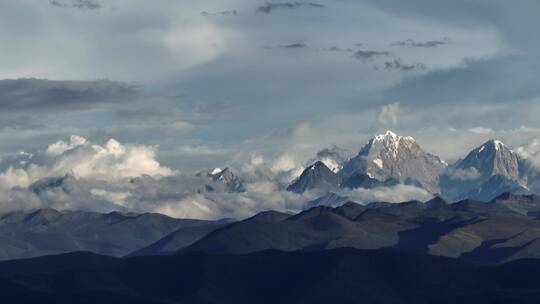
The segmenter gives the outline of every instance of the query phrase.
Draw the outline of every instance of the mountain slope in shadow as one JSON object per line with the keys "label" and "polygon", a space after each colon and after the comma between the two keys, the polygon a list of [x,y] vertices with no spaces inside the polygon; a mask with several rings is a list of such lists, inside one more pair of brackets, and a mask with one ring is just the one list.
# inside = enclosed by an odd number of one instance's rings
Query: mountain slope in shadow
{"label": "mountain slope in shadow", "polygon": [[172,254],[192,244],[206,235],[232,222],[232,220],[219,220],[221,221],[210,222],[205,224],[194,226],[183,227],[169,234],[163,238],[141,249],[129,254],[129,256],[138,256],[155,255]]}
{"label": "mountain slope in shadow", "polygon": [[101,213],[77,211],[65,211],[61,212],[53,209],[41,209],[27,212],[13,212],[0,215],[0,260],[6,260],[18,258],[24,258],[78,251],[91,251],[96,253],[114,256],[123,256],[148,245],[183,227],[193,227],[213,223],[208,221],[185,219],[176,219],[160,214],[147,213],[143,214],[129,214],[114,212],[105,214]]}
{"label": "mountain slope in shadow", "polygon": [[118,259],[86,253],[76,253],[0,263],[0,292],[7,303],[22,303],[26,300],[39,299],[39,303],[258,303],[473,303],[538,303],[540,299],[540,282],[535,279],[540,270],[540,260],[523,260],[500,265],[480,265],[449,258],[404,253],[391,250],[361,250],[344,248],[315,252],[289,252],[267,251],[244,255],[217,255],[194,253],[175,255]]}
{"label": "mountain slope in shadow", "polygon": [[[283,215],[270,221],[261,221],[257,216],[227,226],[210,233],[184,249],[184,251],[214,253],[240,254],[272,249],[286,251],[308,251],[347,247],[362,249],[392,248],[403,251],[437,255],[497,263],[524,258],[540,258],[540,232],[540,221],[519,211],[524,210],[532,210],[530,200],[524,198],[511,201],[499,199],[489,203],[470,200],[465,200],[452,204],[447,204],[439,197],[425,203],[414,201],[396,204],[384,203],[375,203],[364,206],[349,202],[337,208],[321,206],[313,208],[292,216]],[[524,201],[525,207],[519,207],[519,201]]]}

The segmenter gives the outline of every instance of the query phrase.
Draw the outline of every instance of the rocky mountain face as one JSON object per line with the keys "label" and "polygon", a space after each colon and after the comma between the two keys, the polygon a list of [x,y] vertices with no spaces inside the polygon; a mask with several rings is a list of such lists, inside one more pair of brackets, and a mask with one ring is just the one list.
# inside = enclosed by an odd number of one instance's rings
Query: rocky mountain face
{"label": "rocky mountain face", "polygon": [[224,226],[233,222],[233,220],[227,219],[216,221],[212,221],[199,225],[182,227],[151,244],[134,252],[129,254],[130,257],[137,256],[162,255],[174,253],[192,244],[196,241],[208,234]]}
{"label": "rocky mountain face", "polygon": [[368,142],[355,157],[345,162],[340,171],[332,170],[319,161],[307,168],[297,180],[287,188],[291,191],[301,193],[309,189],[316,189],[334,191],[338,188],[372,188],[384,186],[393,186],[399,184],[408,184],[421,187],[432,193],[439,193],[439,176],[446,166],[439,158],[423,151],[412,137],[399,136],[388,130],[385,134],[377,135]]}
{"label": "rocky mountain face", "polygon": [[351,188],[368,185],[380,186],[382,184],[395,184],[397,183],[415,185],[423,188],[432,193],[439,193],[439,176],[446,166],[438,157],[425,152],[416,142],[412,137],[407,137],[399,136],[389,130],[384,134],[378,135],[371,139],[361,150],[358,155],[353,158],[346,164],[340,173],[346,186]]}
{"label": "rocky mountain face", "polygon": [[482,145],[474,149],[463,159],[459,161],[447,170],[441,178],[441,188],[444,195],[452,199],[461,199],[466,198],[477,199],[485,201],[489,200],[505,192],[514,192],[516,193],[527,192],[527,179],[522,169],[522,161],[518,155],[507,146],[500,141],[496,140],[490,140]]}
{"label": "rocky mountain face", "polygon": [[329,168],[321,161],[318,161],[313,164],[304,170],[300,177],[295,180],[292,184],[287,187],[288,191],[299,193],[303,193],[309,190],[315,190],[327,192],[330,191],[335,191],[339,188],[340,182],[340,176],[334,172]]}
{"label": "rocky mountain face", "polygon": [[198,173],[197,176],[202,177],[208,179],[209,182],[206,186],[206,190],[210,192],[217,190],[222,190],[230,192],[245,192],[246,190],[244,185],[244,181],[239,177],[234,174],[230,168],[226,168],[222,169],[216,167],[215,169],[208,171]]}
{"label": "rocky mountain face", "polygon": [[485,180],[490,178],[491,176],[498,175],[505,177],[506,179],[520,181],[519,166],[519,156],[499,140],[489,140],[481,146],[470,152],[465,158],[456,164],[456,168],[461,170],[474,169],[479,175],[480,179]]}
{"label": "rocky mountain face", "polygon": [[[320,161],[307,168],[300,177],[289,186],[287,190],[302,193],[307,190],[320,190],[324,196],[328,191],[340,195],[340,189],[390,187],[400,184],[410,185],[422,188],[435,195],[440,194],[450,201],[456,201],[469,198],[484,201],[488,201],[501,194],[507,192],[522,194],[533,193],[540,190],[540,172],[534,165],[523,159],[515,152],[499,140],[490,140],[468,153],[466,157],[449,166],[438,157],[424,151],[412,137],[400,136],[390,131],[372,138],[360,151],[356,156],[345,162],[340,170],[328,168]],[[319,201],[325,200],[323,195]]]}

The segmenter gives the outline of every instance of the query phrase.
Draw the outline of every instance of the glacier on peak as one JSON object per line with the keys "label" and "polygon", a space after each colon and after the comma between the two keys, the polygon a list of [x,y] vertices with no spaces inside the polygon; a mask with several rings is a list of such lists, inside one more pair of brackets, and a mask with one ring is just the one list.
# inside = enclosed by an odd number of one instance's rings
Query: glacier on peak
{"label": "glacier on peak", "polygon": [[432,193],[439,193],[438,181],[438,177],[447,165],[436,156],[425,152],[411,136],[401,136],[389,130],[384,133],[375,136],[361,149],[359,153],[343,166],[345,167],[339,172],[345,184],[354,187],[355,183],[346,181],[351,178],[360,181],[362,175],[374,180],[381,182],[386,182],[392,180],[399,183],[408,184],[422,187]]}
{"label": "glacier on peak", "polygon": [[224,170],[222,169],[217,167],[212,170],[210,172],[211,175],[215,175],[219,174]]}

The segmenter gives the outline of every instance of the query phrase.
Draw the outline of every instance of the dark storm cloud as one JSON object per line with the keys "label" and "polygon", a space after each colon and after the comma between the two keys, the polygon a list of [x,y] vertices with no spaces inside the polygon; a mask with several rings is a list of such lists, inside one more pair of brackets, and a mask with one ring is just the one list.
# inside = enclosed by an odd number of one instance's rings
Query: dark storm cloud
{"label": "dark storm cloud", "polygon": [[209,12],[205,11],[201,12],[201,16],[207,17],[218,16],[236,16],[239,14],[237,10],[227,10],[225,11],[213,12]]}
{"label": "dark storm cloud", "polygon": [[101,5],[98,0],[49,0],[49,3],[54,6],[64,8],[68,8],[89,9],[97,9],[101,8]]}
{"label": "dark storm cloud", "polygon": [[407,72],[417,70],[423,70],[427,68],[424,64],[420,63],[405,63],[399,58],[396,59],[384,62],[384,69],[388,71],[398,71]]}
{"label": "dark storm cloud", "polygon": [[[346,48],[337,46],[323,47],[325,48],[312,47],[304,43],[292,43],[290,44],[280,45],[275,47],[269,46],[265,46],[265,49],[271,50],[276,48],[289,49],[309,49],[313,51],[326,52],[350,53],[356,52],[355,51],[355,49],[351,48]],[[366,58],[363,59],[366,59],[371,56],[380,55],[384,54],[383,53],[377,54],[369,54],[365,52],[364,51]]]}
{"label": "dark storm cloud", "polygon": [[525,58],[515,57],[506,57],[487,60],[467,61],[465,67],[458,67],[441,70],[435,70],[423,75],[405,80],[397,86],[386,91],[384,97],[391,100],[398,98],[409,106],[416,105],[429,105],[436,101],[440,104],[471,103],[495,104],[529,99],[540,95],[540,82],[537,76],[540,71],[540,65],[532,63]]}
{"label": "dark storm cloud", "polygon": [[310,48],[307,44],[303,43],[290,43],[292,44],[288,44],[273,46],[266,45],[268,46],[263,47],[268,50],[277,49],[306,49]]}
{"label": "dark storm cloud", "polygon": [[100,104],[125,102],[136,99],[142,94],[139,87],[123,83],[106,80],[88,81],[56,81],[41,79],[8,79],[4,80],[0,80],[0,111],[50,110],[62,109],[60,110],[83,109],[92,108]]}
{"label": "dark storm cloud", "polygon": [[351,48],[343,48],[336,46],[332,46],[330,47],[322,50],[333,52],[346,52],[350,53],[355,51]]}
{"label": "dark storm cloud", "polygon": [[324,8],[325,6],[317,3],[307,2],[277,2],[273,3],[271,2],[267,2],[266,4],[258,7],[256,11],[258,13],[263,13],[268,14],[274,12],[275,10],[282,9],[294,9],[304,7],[320,8]]}
{"label": "dark storm cloud", "polygon": [[396,46],[403,46],[416,47],[427,48],[431,48],[443,45],[448,43],[448,39],[440,40],[432,40],[419,42],[412,39],[408,39],[403,41],[398,41],[391,43],[391,45]]}
{"label": "dark storm cloud", "polygon": [[279,47],[284,48],[291,49],[306,48],[307,46],[307,45],[303,43],[292,43],[294,44],[283,45]]}
{"label": "dark storm cloud", "polygon": [[354,57],[361,60],[367,60],[377,56],[388,56],[389,54],[388,52],[384,51],[364,50],[359,50],[354,53]]}

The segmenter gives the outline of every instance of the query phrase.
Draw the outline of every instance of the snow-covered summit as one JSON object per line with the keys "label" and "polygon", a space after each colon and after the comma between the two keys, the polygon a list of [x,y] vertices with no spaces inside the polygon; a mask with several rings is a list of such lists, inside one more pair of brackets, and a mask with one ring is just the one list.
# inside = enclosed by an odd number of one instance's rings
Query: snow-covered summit
{"label": "snow-covered summit", "polygon": [[488,178],[494,175],[501,175],[511,180],[519,180],[519,155],[501,141],[496,139],[491,139],[480,146],[474,149],[462,160],[457,163],[455,167],[459,170],[471,170],[473,169],[478,172],[478,175],[484,178]]}
{"label": "snow-covered summit", "polygon": [[400,142],[398,141],[404,140],[409,142],[413,142],[415,141],[413,137],[409,136],[400,136],[390,130],[387,130],[385,133],[377,135],[374,138],[375,141],[382,141],[390,139],[391,140],[395,142]]}
{"label": "snow-covered summit", "polygon": [[522,161],[517,153],[501,141],[496,139],[491,139],[469,152],[465,158],[459,161],[451,167],[441,179],[441,186],[444,194],[448,197],[455,199],[461,199],[467,197],[482,200],[489,200],[501,193],[506,192],[521,191],[527,189],[527,180],[522,171]]}
{"label": "snow-covered summit", "polygon": [[217,167],[213,169],[210,172],[211,175],[215,175],[219,174],[224,170],[222,169]]}
{"label": "snow-covered summit", "polygon": [[486,148],[492,148],[496,151],[499,151],[499,149],[503,149],[508,148],[510,151],[511,149],[506,146],[503,142],[497,139],[491,139],[489,140],[481,146],[475,149],[475,150],[479,153],[483,152]]}
{"label": "snow-covered summit", "polygon": [[370,178],[383,182],[389,180],[393,180],[397,182],[418,185],[433,193],[438,193],[438,177],[440,173],[447,165],[437,157],[422,150],[414,138],[407,136],[401,136],[391,131],[386,131],[385,133],[374,136],[360,151],[357,156],[351,159],[344,167],[340,173],[344,180],[351,178],[358,178],[359,175],[364,175]]}

